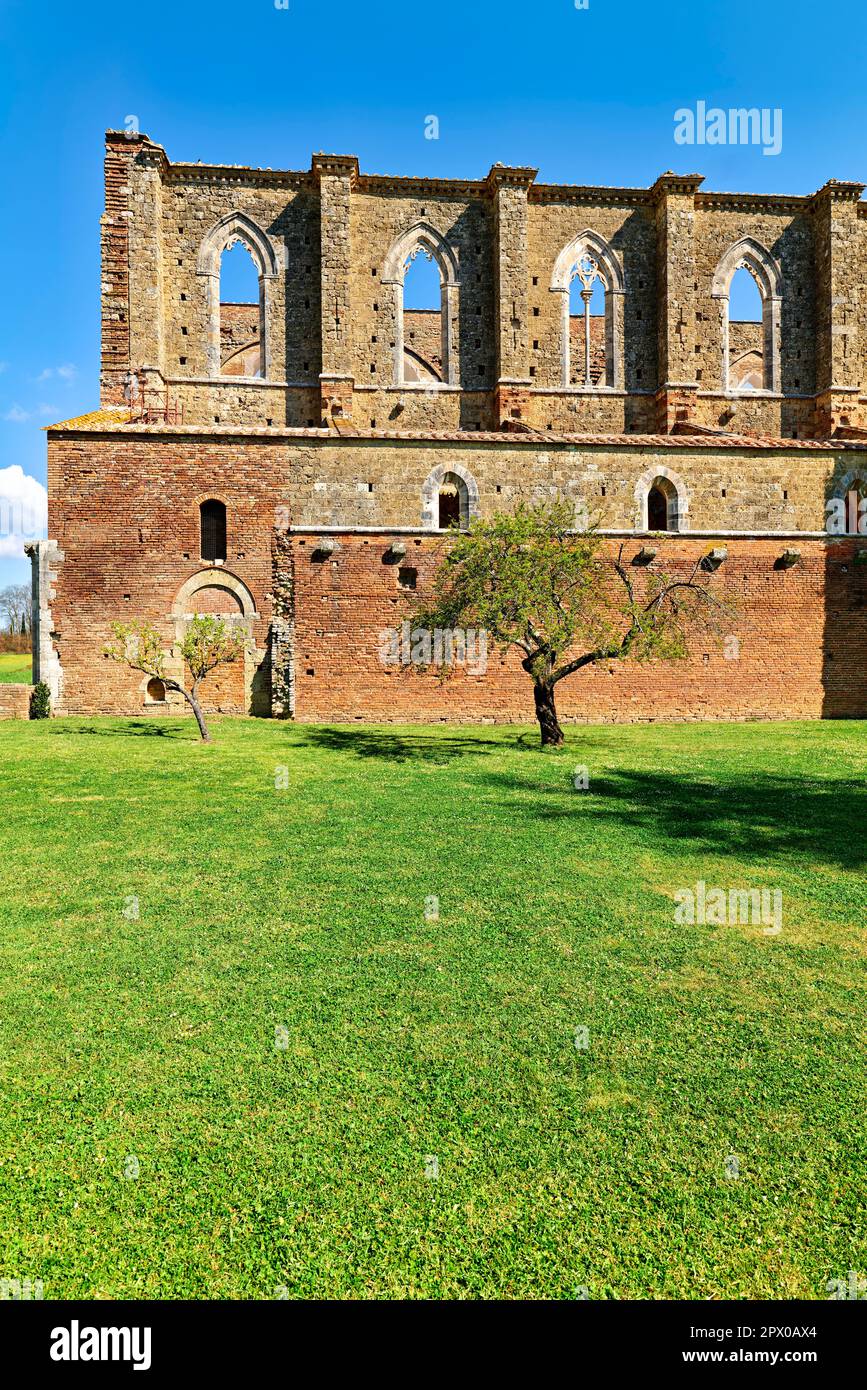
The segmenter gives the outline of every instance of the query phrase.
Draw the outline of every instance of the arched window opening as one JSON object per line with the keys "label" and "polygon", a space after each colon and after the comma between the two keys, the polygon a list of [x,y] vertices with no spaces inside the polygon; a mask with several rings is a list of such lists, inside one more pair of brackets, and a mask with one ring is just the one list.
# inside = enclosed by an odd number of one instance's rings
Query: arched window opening
{"label": "arched window opening", "polygon": [[587,227],[564,246],[555,262],[550,290],[560,296],[561,332],[561,380],[564,387],[589,390],[622,389],[624,384],[623,353],[623,307],[625,291],[623,272],[617,255],[606,239]]}
{"label": "arched window opening", "polygon": [[213,499],[202,503],[200,507],[201,559],[209,562],[224,561],[227,557],[227,516],[225,504]]}
{"label": "arched window opening", "polygon": [[606,384],[606,290],[598,262],[589,252],[585,252],[572,268],[569,295],[570,384],[588,387]]}
{"label": "arched window opening", "polygon": [[152,678],[147,682],[146,693],[146,702],[151,703],[166,703],[166,690],[163,680],[156,678]]}
{"label": "arched window opening", "polygon": [[466,482],[453,472],[447,472],[440,483],[438,497],[438,525],[441,530],[455,527],[466,530],[469,524],[469,497]]}
{"label": "arched window opening", "polygon": [[760,390],[764,388],[763,329],[764,306],[761,292],[754,276],[744,264],[734,272],[729,289],[729,382],[734,390]]}
{"label": "arched window opening", "polygon": [[782,283],[780,267],[767,249],[751,237],[744,237],[722,256],[714,275],[712,294],[720,302],[720,325],[722,337],[722,386],[725,391],[780,391],[780,338]]}
{"label": "arched window opening", "polygon": [[647,495],[647,508],[646,529],[650,531],[663,532],[679,530],[680,522],[678,495],[677,490],[669,479],[658,477],[652,482]]}
{"label": "arched window opening", "polygon": [[422,221],[415,224],[398,237],[386,257],[381,276],[383,286],[389,288],[393,297],[395,385],[419,385],[429,388],[458,384],[459,301],[457,260],[454,251],[445,239],[427,222]]}
{"label": "arched window opening", "polygon": [[418,245],[406,259],[404,270],[404,382],[442,382],[443,325],[442,320],[442,274],[431,252]]}
{"label": "arched window opening", "polygon": [[237,239],[225,248],[220,259],[220,374],[224,376],[262,377],[261,330],[262,306],[262,286],[252,254],[244,242]]}

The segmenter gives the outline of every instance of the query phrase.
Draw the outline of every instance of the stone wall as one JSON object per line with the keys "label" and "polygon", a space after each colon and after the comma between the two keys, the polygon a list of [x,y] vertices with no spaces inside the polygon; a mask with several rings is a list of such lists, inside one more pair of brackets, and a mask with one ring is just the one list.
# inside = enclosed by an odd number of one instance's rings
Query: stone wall
{"label": "stone wall", "polygon": [[[867,263],[867,221],[859,184],[828,184],[817,195],[793,197],[703,193],[699,176],[664,175],[648,190],[538,185],[535,170],[494,167],[483,181],[433,180],[363,175],[354,156],[315,155],[309,171],[279,171],[172,163],[147,137],[108,133],[106,160],[106,213],[103,223],[103,401],[122,400],[124,375],[134,369],[184,408],[184,418],[192,424],[316,425],[335,416],[364,428],[480,431],[508,424],[558,432],[641,433],[689,420],[708,428],[730,428],[736,411],[738,431],[781,437],[827,437],[834,429],[865,424],[864,268]],[[201,259],[208,238],[242,236],[250,225],[275,262],[266,279],[267,380],[239,391],[213,380],[208,352],[213,284]],[[779,391],[744,401],[723,388],[722,302],[712,288],[721,257],[744,238],[753,239],[780,270]],[[587,230],[602,241],[624,282],[616,335],[619,382],[564,387],[562,297],[553,283],[558,257]],[[388,259],[402,238],[419,234],[439,243],[455,268],[455,291],[447,312],[453,359],[448,383],[430,391],[401,381],[397,368],[401,310]]]}

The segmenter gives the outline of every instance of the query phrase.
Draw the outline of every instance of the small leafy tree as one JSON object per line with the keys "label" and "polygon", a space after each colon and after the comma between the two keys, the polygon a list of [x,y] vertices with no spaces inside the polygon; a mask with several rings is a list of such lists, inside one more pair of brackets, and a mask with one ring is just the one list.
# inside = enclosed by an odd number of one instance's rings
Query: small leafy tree
{"label": "small leafy tree", "polygon": [[51,712],[51,699],[49,686],[44,682],[39,682],[33,687],[30,697],[29,713],[31,720],[49,719]]}
{"label": "small leafy tree", "polygon": [[710,575],[699,561],[685,579],[631,565],[622,544],[615,559],[593,529],[575,531],[575,506],[563,498],[532,505],[521,502],[515,511],[475,522],[451,542],[434,578],[432,599],[414,613],[414,622],[427,629],[481,627],[500,650],[518,649],[523,667],[532,680],[542,745],[560,746],[565,739],[556,712],[555,688],[562,679],[595,662],[628,658],[639,661],[685,657],[690,632],[711,626],[712,611],[723,607],[709,592]]}
{"label": "small leafy tree", "polygon": [[148,622],[114,623],[111,628],[115,641],[104,649],[109,657],[162,682],[166,689],[180,693],[192,708],[203,742],[212,742],[198,696],[198,690],[203,679],[220,665],[230,663],[244,655],[245,642],[223,619],[210,615],[199,615],[190,620],[178,650],[193,679],[190,688],[166,674],[166,655],[163,639],[157,630]]}

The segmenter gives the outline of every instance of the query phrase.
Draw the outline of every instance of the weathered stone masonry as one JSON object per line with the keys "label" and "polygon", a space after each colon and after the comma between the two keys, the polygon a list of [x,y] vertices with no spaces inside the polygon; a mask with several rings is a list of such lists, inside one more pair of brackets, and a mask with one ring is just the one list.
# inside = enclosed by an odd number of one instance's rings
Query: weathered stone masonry
{"label": "weathered stone masonry", "polygon": [[[481,182],[366,176],[353,156],[315,155],[309,172],[173,164],[148,137],[107,134],[101,410],[49,430],[49,541],[33,547],[39,630],[36,677],[48,679],[60,711],[137,713],[165,707],[141,680],[102,657],[113,620],[150,617],[173,645],[192,611],[224,612],[250,635],[250,657],[209,684],[213,708],[309,719],[526,719],[533,714],[523,673],[491,652],[488,676],[461,673],[445,684],[381,663],[378,634],[408,616],[404,568],[423,595],[440,545],[436,502],[445,477],[457,479],[466,516],[513,506],[518,499],[563,493],[596,518],[612,545],[642,546],[654,490],[665,497],[667,530],[653,538],[657,565],[686,566],[715,545],[728,551],[717,582],[738,604],[738,660],[711,644],[676,666],[599,666],[565,683],[563,713],[578,720],[867,715],[867,536],[828,537],[825,504],[867,478],[864,303],[867,233],[861,184],[831,182],[810,198],[703,193],[700,176],[663,174],[649,190],[539,185],[535,170],[494,167]],[[220,309],[220,253],[236,240],[250,251],[259,279],[259,305]],[[605,288],[605,317],[590,320],[590,385],[584,384],[584,323],[569,312],[569,289],[582,257]],[[441,314],[403,311],[404,266],[419,250],[437,263],[442,287]],[[752,273],[763,299],[763,324],[729,323],[728,286],[739,265]],[[210,499],[226,506],[227,555],[213,564],[202,561],[199,506]],[[733,385],[746,363],[760,389]],[[406,556],[392,563],[396,536]]]}

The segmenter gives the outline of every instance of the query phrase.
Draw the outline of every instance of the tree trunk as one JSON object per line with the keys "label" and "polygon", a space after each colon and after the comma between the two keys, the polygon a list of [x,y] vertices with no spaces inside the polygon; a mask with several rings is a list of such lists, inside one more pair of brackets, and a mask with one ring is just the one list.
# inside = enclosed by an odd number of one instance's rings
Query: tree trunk
{"label": "tree trunk", "polygon": [[190,705],[195,716],[198,726],[202,741],[207,743],[212,741],[203,713],[196,694],[196,687],[194,686],[192,692],[183,689],[182,693]]}
{"label": "tree trunk", "polygon": [[557,717],[553,684],[537,681],[534,685],[534,694],[536,715],[540,728],[542,746],[562,746],[564,742],[564,734]]}

